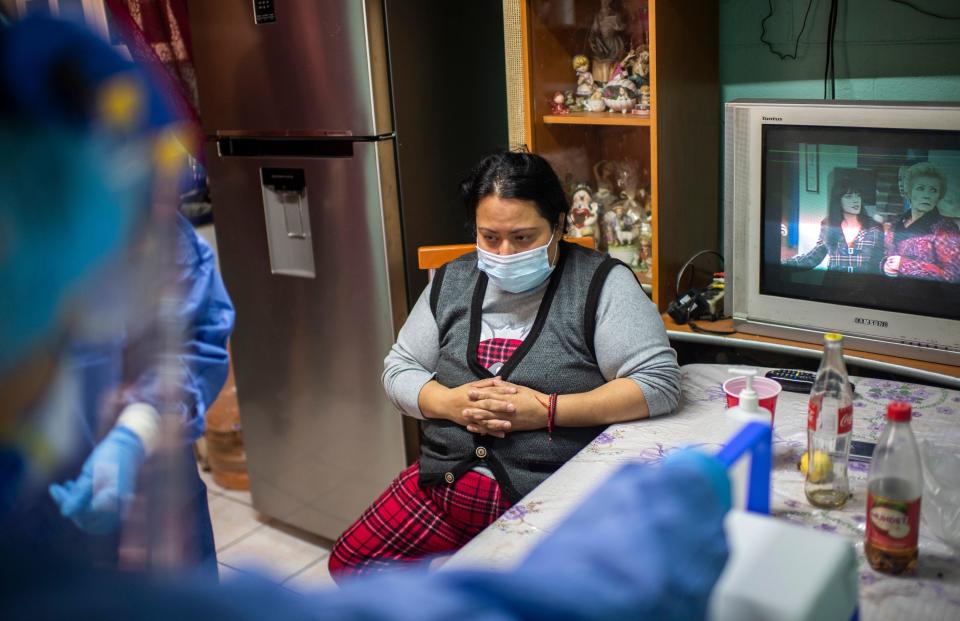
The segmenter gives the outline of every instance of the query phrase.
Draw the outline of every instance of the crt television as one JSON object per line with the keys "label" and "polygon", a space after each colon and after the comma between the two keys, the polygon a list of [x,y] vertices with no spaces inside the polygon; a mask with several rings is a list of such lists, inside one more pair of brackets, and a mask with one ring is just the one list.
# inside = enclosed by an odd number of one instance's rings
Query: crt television
{"label": "crt television", "polygon": [[817,343],[827,331],[844,333],[851,349],[960,366],[960,104],[795,100],[734,100],[725,106],[725,206],[724,227],[728,309],[738,331]]}

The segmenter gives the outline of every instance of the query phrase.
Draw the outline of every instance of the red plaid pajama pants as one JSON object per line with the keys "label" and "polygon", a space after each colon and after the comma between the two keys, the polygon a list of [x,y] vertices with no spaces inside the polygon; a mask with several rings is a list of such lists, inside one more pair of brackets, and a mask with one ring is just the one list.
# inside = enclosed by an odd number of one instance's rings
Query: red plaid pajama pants
{"label": "red plaid pajama pants", "polygon": [[472,471],[465,474],[452,484],[442,484],[432,487],[419,487],[419,463],[415,463],[400,474],[362,516],[339,537],[332,550],[329,561],[330,574],[338,581],[345,576],[382,570],[402,562],[410,562],[459,549],[508,509],[510,505],[494,479]]}

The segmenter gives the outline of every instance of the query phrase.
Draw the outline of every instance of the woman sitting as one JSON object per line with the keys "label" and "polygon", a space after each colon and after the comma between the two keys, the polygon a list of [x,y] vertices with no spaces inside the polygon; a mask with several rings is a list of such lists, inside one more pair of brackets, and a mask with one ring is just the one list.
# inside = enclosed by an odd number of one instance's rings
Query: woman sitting
{"label": "woman sitting", "polygon": [[477,250],[442,267],[418,300],[385,361],[384,386],[395,405],[407,415],[421,419],[421,458],[396,478],[378,500],[337,540],[328,565],[335,578],[449,552],[461,547],[588,444],[610,424],[667,413],[678,405],[680,370],[657,311],[627,266],[603,254],[561,241],[569,205],[558,178],[546,160],[534,154],[507,152],[485,157],[461,186],[461,193],[477,236]]}
{"label": "woman sitting", "polygon": [[881,226],[866,215],[863,208],[864,189],[852,176],[841,174],[845,169],[835,169],[831,185],[827,216],[821,223],[819,238],[813,248],[807,252],[783,261],[784,265],[808,269],[814,268],[822,262],[825,256],[829,257],[828,270],[852,273],[865,273],[878,274],[883,256],[883,231]]}
{"label": "woman sitting", "polygon": [[910,211],[906,213],[894,224],[889,254],[883,263],[883,271],[887,276],[960,283],[960,231],[952,220],[940,214],[938,205],[947,191],[947,178],[932,164],[923,161],[910,167],[904,177],[904,197],[909,201]]}

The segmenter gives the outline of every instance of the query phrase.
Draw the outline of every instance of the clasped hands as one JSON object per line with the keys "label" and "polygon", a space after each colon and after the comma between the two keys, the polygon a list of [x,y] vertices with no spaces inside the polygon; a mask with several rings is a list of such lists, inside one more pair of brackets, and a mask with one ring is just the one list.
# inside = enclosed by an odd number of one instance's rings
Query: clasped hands
{"label": "clasped hands", "polygon": [[449,419],[465,427],[468,431],[503,438],[507,432],[532,430],[546,427],[548,395],[495,377],[466,384],[450,389],[446,396],[447,404],[446,410]]}

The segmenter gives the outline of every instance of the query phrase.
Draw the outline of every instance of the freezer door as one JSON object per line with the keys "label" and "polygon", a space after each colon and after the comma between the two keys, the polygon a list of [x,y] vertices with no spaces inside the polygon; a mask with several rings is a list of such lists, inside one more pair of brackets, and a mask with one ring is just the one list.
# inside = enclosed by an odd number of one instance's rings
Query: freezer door
{"label": "freezer door", "polygon": [[234,135],[369,136],[390,134],[393,130],[389,93],[389,84],[382,0],[189,0],[192,41],[204,131],[208,135]]}
{"label": "freezer door", "polygon": [[[339,535],[405,466],[401,415],[389,404],[380,381],[384,358],[394,339],[394,327],[405,318],[401,243],[385,236],[385,231],[398,231],[393,141],[347,143],[349,151],[337,157],[220,157],[212,143],[207,150],[220,262],[225,282],[236,306],[237,322],[231,345],[254,506],[262,513],[331,539]],[[291,243],[311,242],[313,275],[272,267],[268,228],[292,229]],[[269,223],[270,209],[283,210],[263,187],[287,193],[303,193],[296,207],[304,210],[302,220],[288,212],[286,224]]]}

